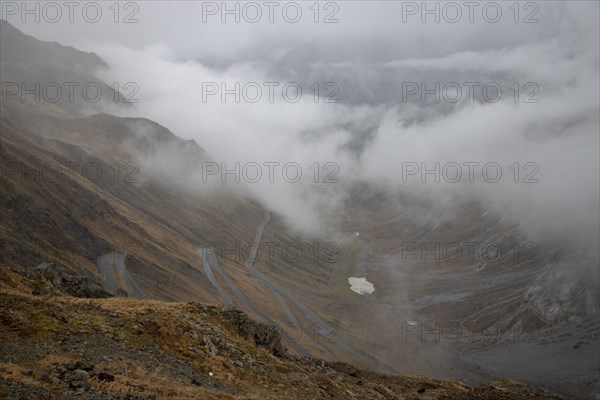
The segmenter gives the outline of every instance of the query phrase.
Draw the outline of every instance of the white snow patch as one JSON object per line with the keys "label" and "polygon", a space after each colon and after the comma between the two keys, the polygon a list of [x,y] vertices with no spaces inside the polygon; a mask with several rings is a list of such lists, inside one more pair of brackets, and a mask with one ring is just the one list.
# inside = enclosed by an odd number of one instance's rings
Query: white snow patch
{"label": "white snow patch", "polygon": [[357,293],[361,295],[373,293],[375,290],[374,285],[370,282],[369,282],[364,278],[349,277],[347,282],[351,285],[350,289]]}

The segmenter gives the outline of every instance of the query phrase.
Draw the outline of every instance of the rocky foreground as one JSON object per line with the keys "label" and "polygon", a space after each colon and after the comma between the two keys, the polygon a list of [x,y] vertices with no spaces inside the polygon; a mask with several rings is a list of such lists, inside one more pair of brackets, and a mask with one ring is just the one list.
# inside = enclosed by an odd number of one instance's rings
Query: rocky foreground
{"label": "rocky foreground", "polygon": [[359,370],[347,364],[326,362],[313,358],[297,358],[286,351],[286,342],[275,327],[251,320],[242,312],[231,308],[195,303],[170,303],[119,298],[89,298],[96,295],[105,296],[91,281],[75,279],[67,274],[54,272],[46,265],[36,270],[28,271],[5,267],[0,270],[0,397],[10,399],[301,399],[554,399],[561,398],[508,379],[474,388],[455,381],[440,381],[421,376],[390,376]]}

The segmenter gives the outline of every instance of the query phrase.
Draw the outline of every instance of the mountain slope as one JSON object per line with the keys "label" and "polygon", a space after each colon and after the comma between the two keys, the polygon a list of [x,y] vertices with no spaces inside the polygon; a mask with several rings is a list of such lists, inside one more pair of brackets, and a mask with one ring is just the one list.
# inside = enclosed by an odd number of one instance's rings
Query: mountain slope
{"label": "mountain slope", "polygon": [[[345,398],[368,399],[420,399],[426,396],[442,399],[526,399],[534,397],[548,399],[560,398],[513,381],[500,381],[472,388],[455,381],[439,381],[420,376],[387,376],[359,370],[346,364],[326,362],[311,358],[298,358],[287,355],[281,348],[281,335],[272,327],[252,322],[240,311],[195,303],[171,303],[125,299],[80,299],[69,297],[38,297],[1,288],[0,329],[0,394],[7,399],[33,398],[158,399],[268,399]],[[10,270],[7,274],[14,280],[24,279]]]}
{"label": "mountain slope", "polygon": [[[354,186],[340,215],[340,233],[335,237],[304,237],[289,229],[283,217],[262,209],[261,205],[228,187],[206,184],[199,179],[199,166],[212,157],[196,142],[183,140],[161,125],[144,118],[122,118],[107,113],[106,104],[92,104],[80,101],[36,102],[9,94],[0,109],[0,214],[1,282],[6,304],[15,303],[15,309],[1,308],[8,315],[1,334],[16,353],[3,353],[7,381],[40,386],[16,373],[11,360],[31,342],[19,342],[18,332],[36,331],[41,339],[62,340],[78,330],[48,332],[42,318],[39,332],[26,322],[61,307],[77,316],[78,306],[93,305],[78,316],[77,330],[105,306],[117,315],[120,309],[159,309],[164,324],[182,325],[188,316],[185,305],[160,301],[230,303],[257,320],[274,325],[282,334],[282,345],[295,356],[307,354],[327,360],[345,362],[367,370],[389,373],[422,374],[474,383],[510,376],[577,396],[588,395],[598,386],[592,379],[597,368],[588,362],[575,364],[576,384],[560,381],[564,369],[586,352],[597,350],[600,326],[586,322],[596,314],[593,275],[579,285],[561,288],[563,270],[555,262],[569,263],[568,253],[544,242],[535,263],[514,263],[514,253],[507,253],[494,265],[462,259],[458,262],[441,262],[413,254],[405,258],[404,245],[413,242],[433,250],[437,244],[477,242],[478,256],[484,243],[529,242],[515,226],[483,210],[480,204],[469,204],[453,218],[441,218],[435,224],[420,217],[431,215],[431,206],[416,196],[387,197],[376,187],[365,184]],[[43,43],[9,30],[8,38],[24,47],[53,49],[70,61],[30,58],[12,50],[0,64],[3,81],[47,82],[56,78],[81,82],[95,78],[90,70],[103,65],[92,55]],[[547,374],[542,378],[511,370],[512,357],[519,356],[523,347],[485,340],[487,332],[519,332],[530,327],[541,334],[532,345],[540,353],[564,352],[565,356],[545,365]],[[349,289],[348,277],[366,277],[377,288],[373,294],[362,296]],[[85,297],[103,297],[111,295],[147,298],[147,303],[126,299],[92,300],[46,297],[69,294]],[[469,323],[478,342],[465,333],[449,340],[445,327]],[[383,377],[377,376],[383,386],[365,386],[369,395],[393,398]],[[29,280],[51,263],[59,270],[39,282]],[[313,385],[296,397],[326,396]],[[297,259],[285,251],[290,244],[303,250]],[[135,115],[135,106],[115,105],[111,94],[107,100],[114,107],[128,107],[127,114]],[[248,265],[253,243],[263,251]],[[459,388],[457,396],[488,394]],[[180,376],[167,384],[182,385],[187,381]],[[331,396],[343,395],[337,382]],[[490,388],[492,398],[502,398],[503,394]],[[84,281],[91,287],[71,289]],[[21,315],[14,323],[11,317],[13,310]],[[166,346],[167,339],[150,342]],[[267,245],[278,244],[270,255]],[[32,305],[31,313],[23,308],[24,303]],[[99,342],[107,340],[100,328]],[[74,350],[51,348],[59,353]],[[136,325],[144,317],[135,314]],[[203,252],[212,246],[214,255]],[[348,391],[364,394],[352,386]],[[142,379],[135,385],[150,385]],[[417,329],[425,330],[425,341]]]}

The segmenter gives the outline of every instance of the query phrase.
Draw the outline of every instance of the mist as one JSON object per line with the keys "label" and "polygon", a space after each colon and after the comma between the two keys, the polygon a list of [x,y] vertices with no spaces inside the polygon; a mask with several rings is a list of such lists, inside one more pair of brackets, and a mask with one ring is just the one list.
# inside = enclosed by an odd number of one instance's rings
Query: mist
{"label": "mist", "polygon": [[[282,215],[291,228],[307,234],[324,234],[340,211],[354,183],[367,182],[382,191],[422,196],[446,213],[474,199],[481,207],[519,225],[527,235],[568,240],[586,249],[592,260],[598,260],[599,190],[599,138],[598,23],[587,2],[541,4],[534,23],[515,23],[507,9],[499,23],[489,23],[476,12],[474,22],[421,21],[420,15],[407,15],[403,5],[381,1],[376,8],[362,3],[339,3],[335,24],[315,24],[308,9],[300,23],[289,23],[277,17],[274,23],[221,22],[219,15],[204,17],[201,3],[184,3],[172,9],[160,2],[142,4],[138,23],[128,26],[123,24],[107,29],[89,24],[80,24],[82,34],[74,38],[63,26],[23,25],[24,30],[46,40],[59,40],[99,54],[110,67],[97,73],[105,82],[134,82],[139,86],[138,103],[128,111],[118,107],[109,112],[145,117],[158,122],[185,139],[194,139],[211,157],[210,163],[194,167],[181,162],[181,155],[171,149],[141,160],[148,170],[162,169],[188,189],[204,193],[224,185]],[[456,82],[462,91],[456,102],[456,84],[439,100],[433,95],[407,95],[407,89],[434,88],[437,81],[442,88],[447,82]],[[491,82],[503,91],[500,99],[488,99],[480,87]],[[239,100],[231,93],[221,97],[222,83],[229,90],[251,84]],[[286,98],[299,85],[303,93],[297,101]],[[234,174],[221,175],[221,169],[235,169],[239,163],[238,183]],[[464,82],[479,83],[470,99]],[[254,178],[257,163],[261,168],[259,180],[245,179],[244,170]],[[284,94],[282,88],[291,81],[296,85]],[[282,171],[284,165],[294,163],[292,170]],[[257,86],[263,91],[254,102]],[[439,173],[427,174],[439,164]],[[298,165],[303,176],[296,181]],[[496,180],[499,165],[502,176]]]}

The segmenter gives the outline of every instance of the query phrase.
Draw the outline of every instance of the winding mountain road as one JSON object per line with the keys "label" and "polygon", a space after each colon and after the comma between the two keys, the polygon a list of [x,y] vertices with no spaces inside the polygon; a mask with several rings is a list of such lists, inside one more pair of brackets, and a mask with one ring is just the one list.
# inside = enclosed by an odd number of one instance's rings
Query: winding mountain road
{"label": "winding mountain road", "polygon": [[[339,361],[336,357],[317,340],[313,337],[325,338],[346,354],[353,354],[355,358],[368,359],[374,365],[378,365],[387,373],[396,373],[397,370],[368,353],[354,348],[343,341],[338,337],[334,336],[334,327],[325,322],[312,311],[290,295],[282,288],[265,277],[257,270],[253,266],[260,243],[261,238],[265,227],[270,220],[270,212],[267,211],[263,220],[258,230],[250,257],[246,260],[245,265],[252,273],[255,281],[270,290],[280,302],[289,319],[297,326],[301,333],[307,337],[314,347],[318,349],[332,361]],[[299,322],[289,306],[290,303],[304,320],[309,323],[314,335],[307,333]]]}
{"label": "winding mountain road", "polygon": [[[197,248],[197,250],[201,257],[204,268],[205,273],[212,285],[217,291],[227,305],[233,305],[233,301],[227,292],[223,288],[215,278],[212,271],[207,255],[207,248],[203,247]],[[220,275],[223,276],[220,271],[219,272]]]}
{"label": "winding mountain road", "polygon": [[[266,211],[261,224],[258,229],[251,252],[244,266],[250,271],[252,280],[269,290],[280,304],[290,323],[294,327],[296,335],[304,336],[311,345],[332,361],[339,361],[317,338],[326,338],[343,352],[368,359],[382,365],[381,361],[366,352],[358,351],[344,342],[339,337],[333,337],[334,330],[331,324],[327,324],[311,310],[298,301],[279,286],[265,277],[253,265],[256,259],[264,230],[271,218],[270,212]],[[229,275],[222,268],[212,248],[208,247],[198,247],[197,251],[203,264],[205,273],[210,282],[227,305],[233,305],[235,300],[243,307],[252,312],[266,322],[274,326],[278,326],[277,322],[251,304]],[[146,299],[145,295],[137,283],[125,268],[125,259],[128,253],[111,252],[98,258],[96,262],[104,277],[107,290],[116,295],[119,289],[124,290],[131,296],[140,299]],[[298,341],[299,337],[291,337],[286,330],[283,335],[285,340],[300,354],[304,356],[312,355]],[[306,331],[300,322],[297,315],[310,326],[311,332]],[[226,284],[226,288],[222,286],[216,278],[215,274],[219,275]],[[391,367],[384,365],[391,372],[395,372]]]}
{"label": "winding mountain road", "polygon": [[301,315],[311,326],[319,337],[326,337],[331,334],[333,330],[321,320],[313,313],[289,295],[281,288],[269,280],[262,276],[260,272],[253,267],[264,229],[271,217],[269,212],[267,211],[256,235],[255,240],[250,256],[245,262],[245,266],[252,272],[254,281],[262,285],[271,291],[278,300],[289,319],[291,323],[297,326],[303,336],[307,337],[310,342],[332,361],[337,361],[336,357],[320,343],[314,339],[312,335],[306,332],[290,308],[288,302],[297,309]]}
{"label": "winding mountain road", "polygon": [[[141,289],[127,270],[124,263],[127,253],[112,252],[99,257],[96,262],[98,266],[103,273],[108,291],[114,294],[116,294],[119,289],[125,290],[129,295],[139,299],[146,299],[146,297]],[[125,287],[121,287],[119,283],[119,278],[123,282]]]}
{"label": "winding mountain road", "polygon": [[[226,304],[233,305],[233,301],[225,289],[215,279],[212,271],[212,267],[224,280],[238,302],[245,308],[253,312],[265,321],[274,326],[278,324],[275,321],[252,305],[225,271],[224,271],[215,255],[213,248],[200,247],[197,250],[201,257],[207,277],[212,284],[223,299]],[[307,356],[311,354],[292,338],[289,338],[291,346],[300,354]],[[299,327],[299,324],[295,318],[291,321]]]}
{"label": "winding mountain road", "polygon": [[246,267],[252,267],[253,264],[256,258],[260,243],[263,232],[266,225],[271,219],[271,215],[269,211],[266,211],[262,222],[257,232],[250,256],[245,263]]}
{"label": "winding mountain road", "polygon": [[[290,308],[286,300],[292,304],[303,314],[303,318],[310,323],[312,323],[308,316],[302,313],[307,310],[282,290],[263,277],[253,266],[258,250],[264,229],[271,217],[269,212],[267,211],[255,237],[255,241],[250,254],[248,258],[245,262],[246,267],[252,272],[252,280],[269,289],[281,305],[288,318],[291,325],[296,329],[298,334],[307,337],[309,341],[325,355],[332,360],[337,361],[336,357],[319,343],[314,340],[312,335],[306,332]],[[235,297],[242,306],[260,316],[264,320],[276,325],[276,322],[255,307],[250,303],[228,275],[222,268],[216,257],[213,249],[202,247],[196,249],[201,257],[207,277],[223,299],[226,304],[232,305],[233,303],[231,298],[227,292],[214,277],[213,268],[223,279],[233,293]],[[294,338],[288,338],[290,343],[301,355],[307,356],[311,354]],[[326,325],[322,323],[315,326],[319,329]],[[323,332],[318,332],[320,336]]]}

